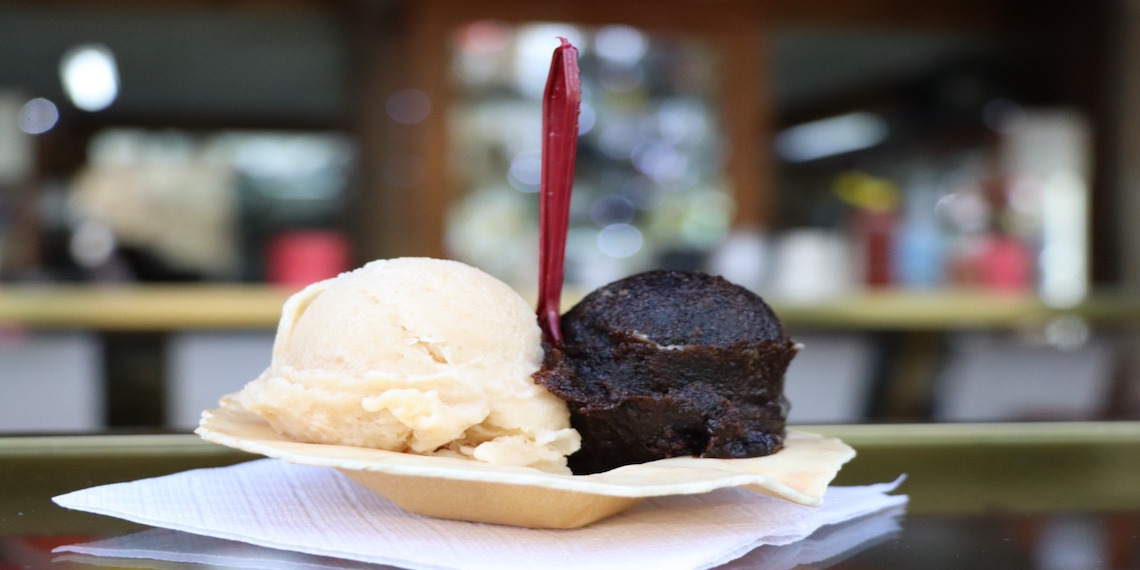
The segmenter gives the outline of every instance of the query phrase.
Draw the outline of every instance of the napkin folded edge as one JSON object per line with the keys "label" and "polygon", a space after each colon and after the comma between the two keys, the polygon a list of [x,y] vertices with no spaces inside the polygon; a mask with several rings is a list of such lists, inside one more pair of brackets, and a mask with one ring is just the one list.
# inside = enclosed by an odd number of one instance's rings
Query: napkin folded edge
{"label": "napkin folded edge", "polygon": [[756,549],[763,546],[783,546],[806,539],[823,528],[874,515],[878,513],[892,509],[905,508],[909,501],[909,495],[888,495],[897,490],[906,480],[907,474],[900,474],[894,481],[858,486],[866,490],[868,494],[875,493],[882,495],[884,500],[881,504],[861,508],[835,520],[826,520],[806,531],[783,535],[777,534],[768,534],[738,548],[727,552],[705,566],[696,570],[706,570],[726,564],[744,556]]}

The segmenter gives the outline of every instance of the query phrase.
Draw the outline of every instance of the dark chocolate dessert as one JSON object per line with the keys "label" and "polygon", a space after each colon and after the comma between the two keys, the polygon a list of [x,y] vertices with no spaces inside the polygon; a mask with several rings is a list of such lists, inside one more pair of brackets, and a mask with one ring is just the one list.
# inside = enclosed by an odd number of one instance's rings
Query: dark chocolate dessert
{"label": "dark chocolate dessert", "polygon": [[582,449],[568,458],[574,474],[597,473],[625,465],[678,456],[741,458],[767,455],[778,451],[783,445],[788,404],[783,395],[784,374],[797,349],[773,311],[760,297],[719,277],[683,271],[652,271],[623,279],[592,292],[561,318],[562,346],[548,350],[545,364],[534,378],[570,405],[572,426],[582,434]]}

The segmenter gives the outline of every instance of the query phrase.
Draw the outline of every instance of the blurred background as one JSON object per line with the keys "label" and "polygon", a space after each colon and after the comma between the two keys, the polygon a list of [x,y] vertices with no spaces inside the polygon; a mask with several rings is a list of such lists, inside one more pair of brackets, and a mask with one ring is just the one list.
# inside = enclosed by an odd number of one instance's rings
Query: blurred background
{"label": "blurred background", "polygon": [[558,35],[580,49],[584,96],[567,262],[567,298],[637,271],[658,267],[698,269],[723,275],[764,295],[805,348],[788,372],[794,423],[1132,420],[1140,417],[1140,295],[1140,192],[1140,58],[1140,4],[1127,0],[1077,2],[848,0],[782,2],[666,0],[649,9],[633,1],[281,0],[0,1],[0,433],[77,432],[113,429],[191,429],[200,412],[265,368],[281,303],[291,290],[376,258],[415,255],[456,258],[485,269],[532,298],[536,282],[541,93]]}

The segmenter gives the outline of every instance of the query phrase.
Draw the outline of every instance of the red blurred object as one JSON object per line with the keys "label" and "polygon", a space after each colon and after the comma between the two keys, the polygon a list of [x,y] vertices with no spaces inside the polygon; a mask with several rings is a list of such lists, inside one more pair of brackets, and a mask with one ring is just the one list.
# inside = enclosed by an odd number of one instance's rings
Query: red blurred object
{"label": "red blurred object", "polygon": [[980,261],[983,285],[988,288],[1000,291],[1025,291],[1031,287],[1033,280],[1033,272],[1032,253],[1026,245],[1019,240],[1009,236],[998,235],[989,239],[980,254]]}
{"label": "red blurred object", "polygon": [[965,243],[954,257],[951,265],[952,282],[957,285],[983,288],[994,291],[1005,292],[1025,292],[1031,289],[1035,280],[1034,254],[1028,245],[1013,236],[998,234],[990,234],[974,237]]}
{"label": "red blurred object", "polygon": [[891,269],[891,257],[898,220],[897,212],[892,211],[863,210],[856,212],[856,233],[864,248],[865,264],[864,283],[871,288],[881,288],[891,286],[894,280]]}
{"label": "red blurred object", "polygon": [[266,275],[270,283],[292,287],[302,287],[314,282],[334,277],[350,268],[351,260],[351,248],[346,237],[336,231],[310,230],[300,230],[280,233],[272,238],[267,246]]}

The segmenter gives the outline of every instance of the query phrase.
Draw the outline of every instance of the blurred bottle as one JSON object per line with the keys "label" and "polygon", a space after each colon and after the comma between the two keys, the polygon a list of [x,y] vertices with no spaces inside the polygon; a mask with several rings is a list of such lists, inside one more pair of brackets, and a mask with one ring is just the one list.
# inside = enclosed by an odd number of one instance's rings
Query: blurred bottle
{"label": "blurred bottle", "polygon": [[784,302],[805,303],[816,302],[840,296],[851,291],[856,282],[849,243],[845,235],[837,231],[818,229],[799,229],[784,233],[777,242],[774,249],[774,269],[771,282],[772,291]]}
{"label": "blurred bottle", "polygon": [[[954,203],[946,206],[947,210],[960,210],[957,214],[950,212],[951,216],[959,218],[959,228],[962,232],[952,262],[952,274],[955,284],[1002,292],[1028,292],[1033,286],[1035,270],[1033,251],[1026,238],[1016,231],[1015,215],[1010,206],[1009,185],[1003,178],[986,178],[952,196]],[[969,216],[963,212],[972,212]]]}
{"label": "blurred bottle", "polygon": [[864,284],[872,288],[890,287],[895,281],[892,269],[892,260],[898,223],[899,189],[891,181],[860,172],[849,172],[841,175],[835,180],[834,191],[838,197],[854,208],[852,228],[862,266]]}
{"label": "blurred bottle", "polygon": [[932,288],[944,283],[945,238],[937,220],[936,208],[939,197],[939,189],[926,173],[921,173],[915,182],[908,187],[904,213],[898,229],[892,261],[893,274],[900,285],[916,288]]}
{"label": "blurred bottle", "polygon": [[1077,304],[1087,295],[1090,284],[1089,234],[1090,181],[1093,156],[1092,130],[1088,118],[1075,109],[1027,109],[1013,117],[1002,129],[1001,152],[1003,175],[1010,180],[1018,179],[1039,189],[1040,241],[1037,292],[1045,303],[1058,307],[1069,307]]}
{"label": "blurred bottle", "polygon": [[1033,282],[1033,271],[1032,252],[1021,240],[1007,235],[997,234],[987,238],[980,253],[979,265],[981,269],[981,283],[988,289],[1003,292],[1020,292],[1030,290]]}

